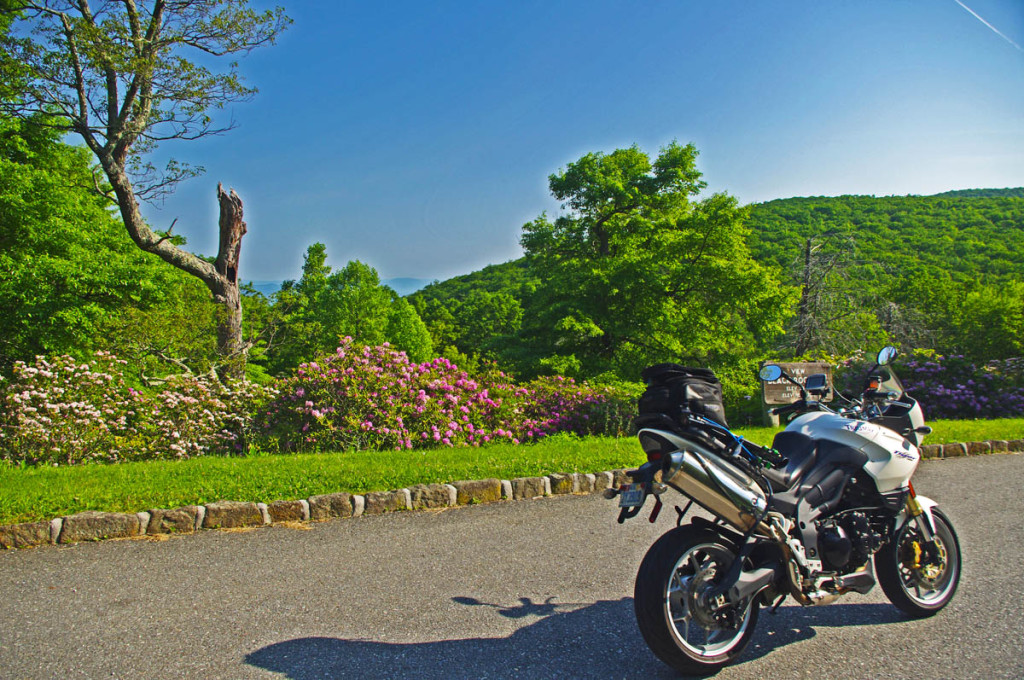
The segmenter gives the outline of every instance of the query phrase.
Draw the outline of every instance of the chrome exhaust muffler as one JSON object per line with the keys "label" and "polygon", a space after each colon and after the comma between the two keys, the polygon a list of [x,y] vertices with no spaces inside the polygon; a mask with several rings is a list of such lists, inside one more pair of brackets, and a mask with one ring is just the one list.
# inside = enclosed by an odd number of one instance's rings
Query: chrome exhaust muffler
{"label": "chrome exhaust muffler", "polygon": [[682,438],[673,433],[657,430],[657,435],[671,442],[680,449],[664,456],[661,481],[691,499],[699,505],[739,530],[745,532],[756,526],[767,510],[768,500],[764,492],[752,477],[735,465],[698,442]]}

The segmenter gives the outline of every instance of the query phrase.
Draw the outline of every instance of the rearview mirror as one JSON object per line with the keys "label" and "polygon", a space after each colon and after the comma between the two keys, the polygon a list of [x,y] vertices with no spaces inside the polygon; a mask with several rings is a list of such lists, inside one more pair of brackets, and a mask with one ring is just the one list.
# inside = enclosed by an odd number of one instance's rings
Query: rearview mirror
{"label": "rearview mirror", "polygon": [[759,379],[766,382],[772,382],[781,378],[783,373],[782,368],[774,364],[770,364],[762,367],[759,372]]}
{"label": "rearview mirror", "polygon": [[898,354],[898,350],[892,346],[887,346],[879,351],[876,362],[879,366],[883,366],[892,362]]}

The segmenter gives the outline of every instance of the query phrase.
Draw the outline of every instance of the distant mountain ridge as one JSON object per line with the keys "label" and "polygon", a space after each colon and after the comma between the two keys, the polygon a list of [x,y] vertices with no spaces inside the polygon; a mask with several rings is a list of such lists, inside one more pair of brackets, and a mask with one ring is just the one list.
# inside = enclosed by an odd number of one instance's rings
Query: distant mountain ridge
{"label": "distant mountain ridge", "polygon": [[[409,295],[421,289],[430,284],[433,280],[408,277],[398,277],[400,278],[385,279],[380,282],[393,289],[398,295],[403,296]],[[282,288],[283,281],[265,280],[259,281],[252,281],[251,284],[254,289],[268,298]]]}
{"label": "distant mountain ridge", "polygon": [[972,189],[956,190],[939,193],[932,195],[938,197],[975,198],[1002,198],[1007,197],[1024,198],[1024,187],[1017,187],[1017,188],[989,189]]}

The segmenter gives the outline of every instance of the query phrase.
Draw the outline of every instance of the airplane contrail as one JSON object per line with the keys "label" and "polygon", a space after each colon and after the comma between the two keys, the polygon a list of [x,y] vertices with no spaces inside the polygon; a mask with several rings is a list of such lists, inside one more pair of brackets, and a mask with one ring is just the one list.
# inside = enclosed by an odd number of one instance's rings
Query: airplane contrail
{"label": "airplane contrail", "polygon": [[994,26],[979,15],[960,0],[953,0],[959,5],[967,11],[999,36],[1011,44],[1019,51],[1024,52],[1024,49],[1010,38],[1001,32]]}

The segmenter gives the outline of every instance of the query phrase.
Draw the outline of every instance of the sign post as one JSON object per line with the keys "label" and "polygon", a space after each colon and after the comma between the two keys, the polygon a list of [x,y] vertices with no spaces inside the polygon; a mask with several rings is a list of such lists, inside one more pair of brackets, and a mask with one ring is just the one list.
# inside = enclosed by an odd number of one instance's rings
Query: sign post
{"label": "sign post", "polygon": [[[765,424],[769,426],[779,426],[779,416],[768,413],[772,407],[796,402],[800,397],[800,391],[798,387],[784,378],[775,381],[762,383],[762,401],[765,417]],[[797,362],[793,363],[763,362],[761,366],[772,363],[779,366],[788,376],[801,385],[805,384],[807,377],[811,375],[825,373],[829,392],[823,401],[831,401],[834,397],[834,392],[832,380],[832,366],[825,362]]]}

